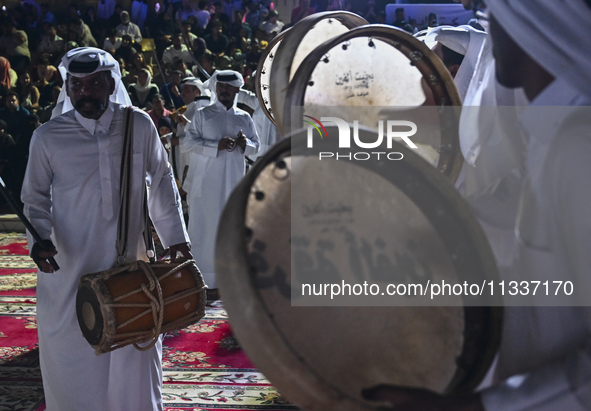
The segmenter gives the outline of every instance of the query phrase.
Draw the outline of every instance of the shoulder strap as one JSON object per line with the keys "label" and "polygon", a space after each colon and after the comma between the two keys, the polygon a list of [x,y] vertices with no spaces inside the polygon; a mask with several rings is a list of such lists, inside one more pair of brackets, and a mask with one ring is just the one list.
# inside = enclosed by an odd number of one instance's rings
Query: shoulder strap
{"label": "shoulder strap", "polygon": [[[133,173],[133,134],[134,130],[133,111],[133,107],[127,107],[124,114],[125,118],[121,165],[120,188],[120,205],[117,232],[117,240],[116,244],[117,252],[117,262],[119,266],[125,266],[128,247],[130,209],[130,197],[132,185]],[[154,248],[148,212],[147,197],[147,188],[144,188],[144,199],[143,203],[144,221],[144,227],[143,238],[146,246],[147,254],[152,262],[154,259]]]}

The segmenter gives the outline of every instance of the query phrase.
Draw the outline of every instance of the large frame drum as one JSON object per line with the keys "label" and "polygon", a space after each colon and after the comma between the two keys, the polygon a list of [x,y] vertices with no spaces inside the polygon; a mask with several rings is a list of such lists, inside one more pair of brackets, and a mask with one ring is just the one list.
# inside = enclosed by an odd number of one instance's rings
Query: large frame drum
{"label": "large frame drum", "polygon": [[297,69],[306,56],[319,45],[329,39],[337,36],[355,27],[369,24],[366,20],[356,14],[348,12],[322,12],[308,16],[289,29],[283,37],[277,50],[270,74],[270,102],[273,109],[273,117],[281,134],[286,135],[290,130],[283,126],[283,114],[287,89]]}
{"label": "large frame drum", "polygon": [[460,151],[458,127],[461,101],[452,77],[439,58],[422,42],[400,29],[383,25],[367,25],[350,30],[321,44],[308,54],[299,66],[288,87],[282,119],[284,130],[295,130],[302,127],[301,120],[305,114],[317,118],[314,107],[334,107],[334,116],[346,119],[359,119],[360,124],[375,129],[379,120],[387,119],[391,113],[403,112],[406,118],[412,120],[414,116],[424,124],[428,106],[433,106],[431,117],[440,117],[434,128],[438,133],[431,133],[423,138],[421,155],[453,181],[457,179],[463,164],[463,158]]}
{"label": "large frame drum", "polygon": [[[249,172],[232,193],[221,217],[216,246],[216,271],[233,330],[250,358],[288,400],[305,410],[379,410],[381,405],[363,400],[361,390],[384,384],[424,388],[441,393],[463,393],[473,390],[481,382],[493,359],[499,344],[502,321],[502,308],[460,305],[443,307],[350,307],[293,306],[292,288],[303,282],[302,276],[313,273],[320,264],[332,264],[347,282],[378,281],[375,270],[369,272],[369,277],[354,279],[357,273],[347,245],[363,243],[362,237],[373,238],[366,246],[383,253],[375,262],[398,259],[393,275],[413,264],[428,268],[435,276],[448,270],[461,279],[498,279],[494,258],[480,227],[448,179],[410,150],[400,146],[395,147],[405,158],[386,167],[367,162],[342,162],[332,171],[314,158],[301,154],[307,132],[301,131],[273,147]],[[346,199],[348,193],[366,190],[372,195],[363,195],[352,203],[353,215],[330,226],[322,222],[293,227],[291,221],[293,199],[292,180],[299,172],[310,185],[302,204],[311,201],[318,205],[320,196],[332,186],[333,190],[322,201]],[[363,130],[363,137],[376,140],[371,131]],[[330,139],[338,133],[334,128],[327,128]],[[298,254],[304,247],[314,247],[306,252]],[[292,247],[301,247],[300,251],[292,254]],[[294,254],[300,263],[292,264]],[[373,242],[377,234],[382,240]]]}

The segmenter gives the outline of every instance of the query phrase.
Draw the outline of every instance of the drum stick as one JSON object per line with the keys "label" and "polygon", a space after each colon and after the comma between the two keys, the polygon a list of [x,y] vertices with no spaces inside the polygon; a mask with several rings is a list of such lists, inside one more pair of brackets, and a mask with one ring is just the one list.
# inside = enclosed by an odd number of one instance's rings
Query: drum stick
{"label": "drum stick", "polygon": [[[9,192],[2,178],[0,176],[0,190],[7,201],[9,205],[31,234],[39,245],[43,251],[50,251],[44,244],[43,240],[35,229],[20,209],[20,208],[16,203]],[[54,269],[54,271],[58,271],[60,267],[59,266],[53,257],[49,257],[48,259]]]}

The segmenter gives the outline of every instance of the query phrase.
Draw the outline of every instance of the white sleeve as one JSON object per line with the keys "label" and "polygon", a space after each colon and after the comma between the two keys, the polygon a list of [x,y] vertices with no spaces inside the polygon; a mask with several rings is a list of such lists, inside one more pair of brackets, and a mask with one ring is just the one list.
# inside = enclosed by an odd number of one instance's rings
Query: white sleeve
{"label": "white sleeve", "polygon": [[136,112],[136,133],[146,138],[147,162],[146,168],[150,184],[150,193],[148,197],[149,213],[157,233],[165,248],[181,243],[190,242],[185,226],[182,210],[181,201],[171,166],[168,162],[167,154],[159,138],[155,127],[151,119],[142,113]]}
{"label": "white sleeve", "polygon": [[253,121],[249,115],[248,117],[249,129],[243,132],[246,136],[246,144],[244,154],[247,156],[256,154],[260,149],[260,140]]}
{"label": "white sleeve", "polygon": [[184,138],[179,140],[179,146],[182,153],[191,152],[210,157],[217,157],[219,141],[207,139],[203,136],[203,131],[204,115],[203,110],[198,110],[195,115],[192,122],[186,127],[186,134]]}
{"label": "white sleeve", "polygon": [[[38,233],[42,239],[49,239],[52,231],[52,222],[51,209],[52,205],[51,194],[51,188],[53,177],[53,173],[47,152],[42,140],[39,139],[39,134],[35,130],[30,144],[29,157],[21,193],[21,199],[24,204],[24,213]],[[32,246],[32,242],[28,245]]]}
{"label": "white sleeve", "polygon": [[557,133],[558,137],[548,151],[553,154],[544,163],[544,195],[539,195],[542,200],[549,199],[550,205],[549,209],[552,214],[548,217],[554,221],[557,231],[552,233],[551,251],[553,259],[556,259],[563,268],[562,272],[556,274],[556,279],[570,279],[575,285],[575,292],[579,289],[583,291],[585,300],[575,302],[581,311],[583,320],[581,326],[588,337],[583,343],[573,346],[568,355],[519,377],[514,377],[482,393],[483,403],[487,411],[546,411],[565,410],[574,411],[591,409],[591,319],[590,297],[591,281],[590,277],[591,255],[589,248],[591,241],[591,214],[588,209],[591,202],[591,161],[591,141],[588,127],[589,121],[584,118],[579,123],[583,126],[574,126],[577,122],[570,119],[568,128]]}

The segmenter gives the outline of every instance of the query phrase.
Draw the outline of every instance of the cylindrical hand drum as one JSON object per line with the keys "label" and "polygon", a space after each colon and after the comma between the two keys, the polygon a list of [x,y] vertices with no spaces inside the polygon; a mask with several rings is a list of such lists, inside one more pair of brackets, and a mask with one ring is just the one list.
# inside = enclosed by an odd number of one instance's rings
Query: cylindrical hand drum
{"label": "cylindrical hand drum", "polygon": [[[457,297],[420,306],[388,306],[388,295],[376,295],[370,303],[359,303],[355,296],[349,297],[350,306],[329,306],[331,295],[303,297],[303,284],[379,284],[382,291],[401,278],[417,283],[447,279],[468,279],[472,282],[498,279],[494,257],[483,233],[469,209],[447,178],[410,149],[398,144],[394,148],[405,156],[402,161],[363,161],[319,159],[317,154],[306,154],[307,130],[302,130],[276,145],[256,164],[231,194],[221,217],[216,246],[216,272],[233,330],[249,357],[287,399],[306,411],[378,410],[383,405],[362,399],[362,391],[382,384],[424,388],[440,393],[459,393],[471,391],[481,382],[493,359],[499,344],[502,315],[501,308],[472,306],[481,302]],[[337,127],[327,127],[326,142],[338,139]],[[375,132],[359,129],[360,139],[375,141]],[[300,303],[307,298],[317,298],[307,307]]]}
{"label": "cylindrical hand drum", "polygon": [[[123,267],[87,275],[81,278],[76,299],[77,316],[83,335],[99,355],[133,343],[140,350],[151,347],[161,333],[186,327],[198,321],[205,315],[206,289],[202,276],[193,260],[188,260],[182,263],[161,262],[150,264],[143,261],[136,261]],[[146,348],[137,345],[153,340]]]}
{"label": "cylindrical hand drum", "polygon": [[267,47],[261,56],[258,64],[255,82],[255,88],[258,100],[265,114],[274,125],[276,124],[270,100],[270,79],[272,67],[281,41],[289,30],[289,28],[276,36],[270,41]]}
{"label": "cylindrical hand drum", "polygon": [[316,108],[327,117],[327,108],[333,107],[333,117],[358,119],[360,125],[376,129],[379,120],[383,120],[395,113],[403,113],[406,119],[418,118],[424,125],[426,115],[439,123],[432,133],[418,133],[415,137],[419,154],[455,182],[464,161],[460,150],[457,125],[460,113],[461,100],[452,77],[442,62],[424,43],[402,30],[383,25],[368,25],[352,29],[319,45],[304,58],[290,82],[285,99],[284,111],[281,117],[286,134],[303,126],[302,120],[306,115],[319,119]]}

